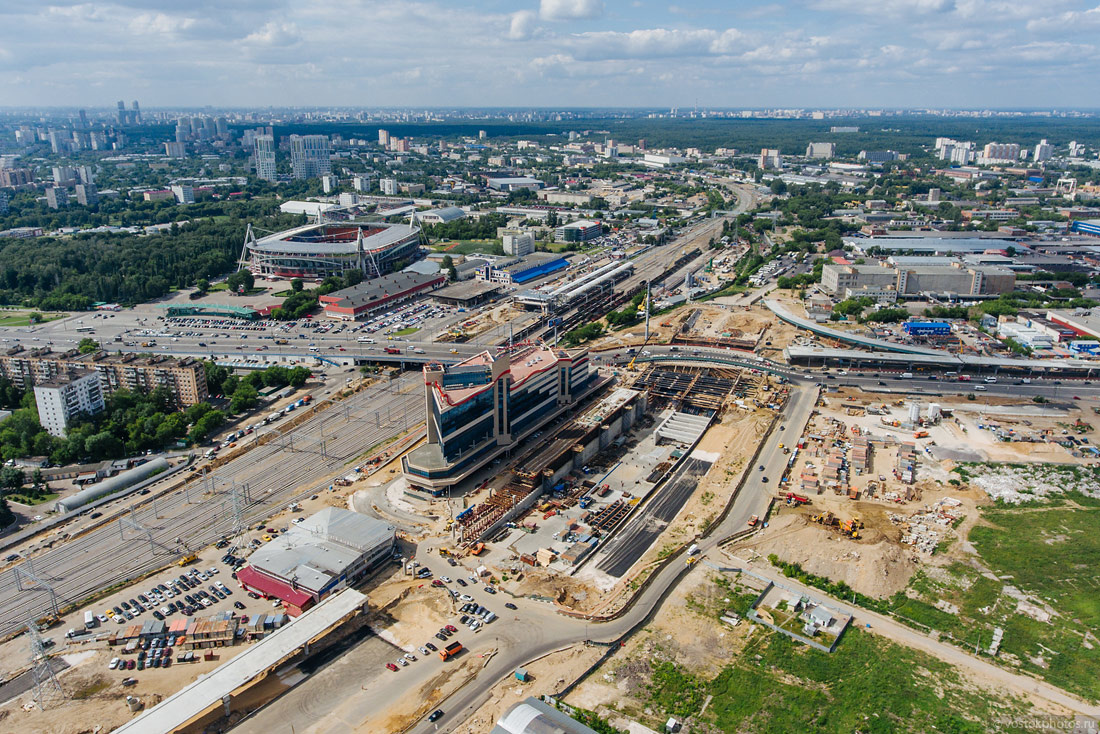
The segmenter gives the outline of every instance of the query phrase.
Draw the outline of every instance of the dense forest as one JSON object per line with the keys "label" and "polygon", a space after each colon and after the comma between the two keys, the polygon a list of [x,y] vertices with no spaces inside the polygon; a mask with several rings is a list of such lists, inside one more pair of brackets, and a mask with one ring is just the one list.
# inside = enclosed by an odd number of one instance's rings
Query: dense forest
{"label": "dense forest", "polygon": [[[930,147],[938,136],[985,142],[1012,141],[1026,147],[1035,145],[1042,138],[1067,142],[1072,139],[1090,146],[1100,145],[1100,128],[1090,119],[1039,117],[954,118],[911,115],[873,118],[832,118],[825,120],[735,119],[654,119],[642,117],[610,117],[564,121],[517,123],[505,120],[466,122],[384,124],[334,123],[294,124],[279,127],[279,134],[329,134],[376,139],[378,129],[387,129],[392,135],[425,138],[477,137],[478,130],[485,130],[489,138],[525,138],[559,142],[569,130],[584,134],[592,130],[601,139],[609,137],[629,144],[644,138],[649,148],[670,147],[697,147],[705,151],[720,147],[735,148],[749,153],[768,147],[790,154],[802,153],[810,142],[836,142],[838,156],[855,155],[861,150],[894,150],[915,155]],[[832,126],[857,126],[859,133],[829,133]]]}
{"label": "dense forest", "polygon": [[[193,285],[197,280],[215,278],[232,270],[239,255],[246,227],[246,220],[221,221],[205,219],[170,228],[167,234],[142,236],[129,234],[82,234],[60,238],[0,239],[0,304],[21,304],[47,310],[86,309],[94,302],[138,303],[165,296],[171,289]],[[297,222],[297,217],[264,218],[263,225],[274,229]]]}

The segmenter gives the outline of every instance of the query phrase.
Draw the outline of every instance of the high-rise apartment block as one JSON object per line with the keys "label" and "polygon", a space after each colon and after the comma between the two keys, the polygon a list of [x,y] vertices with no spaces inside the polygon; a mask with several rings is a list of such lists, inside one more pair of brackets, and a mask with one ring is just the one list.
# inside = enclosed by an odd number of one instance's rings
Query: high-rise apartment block
{"label": "high-rise apartment block", "polygon": [[89,183],[83,183],[75,185],[75,193],[78,203],[84,206],[94,206],[98,204],[99,198],[97,187],[93,184]]}
{"label": "high-rise apartment block", "polygon": [[178,359],[161,356],[141,358],[131,353],[108,354],[105,350],[82,355],[75,349],[64,352],[55,352],[47,348],[29,350],[16,346],[0,354],[0,374],[21,389],[28,389],[73,371],[93,370],[100,375],[100,385],[107,395],[121,388],[146,393],[160,386],[164,386],[178,405],[189,406],[203,401],[209,396],[202,362],[191,358]]}
{"label": "high-rise apartment block", "polygon": [[166,155],[171,158],[186,158],[186,146],[185,142],[176,140],[175,142],[170,141],[164,143]]}
{"label": "high-rise apartment block", "polygon": [[52,176],[55,185],[64,187],[74,185],[78,179],[78,174],[75,168],[68,166],[54,166],[52,169]]}
{"label": "high-rise apartment block", "polygon": [[63,437],[70,422],[80,416],[90,416],[102,411],[105,407],[104,395],[101,387],[99,374],[93,370],[75,370],[43,381],[33,386],[41,426],[51,435]]}
{"label": "high-rise apartment block", "polygon": [[378,135],[378,144],[383,147],[388,146],[390,138],[388,131],[379,128]]}
{"label": "high-rise apartment block", "polygon": [[323,193],[331,193],[336,190],[339,186],[338,178],[334,175],[331,174],[321,175]]}
{"label": "high-rise apartment block", "polygon": [[256,174],[259,179],[273,182],[276,181],[276,159],[274,138],[272,134],[256,135],[254,142],[254,154]]}
{"label": "high-rise apartment block", "polygon": [[1049,160],[1053,154],[1053,146],[1048,143],[1047,139],[1043,139],[1034,148],[1033,158],[1035,162],[1041,162]]}
{"label": "high-rise apartment block", "polygon": [[45,192],[47,204],[51,209],[59,209],[68,206],[68,195],[66,189],[58,187],[48,187]]}
{"label": "high-rise apartment block", "polygon": [[398,193],[398,187],[396,179],[389,178],[380,179],[380,187],[383,195],[394,196]]}
{"label": "high-rise apartment block", "polygon": [[807,148],[806,157],[811,158],[816,158],[825,159],[835,157],[835,143],[829,142],[811,142]]}
{"label": "high-rise apartment block", "polygon": [[292,169],[294,178],[300,179],[317,177],[331,173],[331,163],[329,155],[329,138],[324,135],[290,135]]}
{"label": "high-rise apartment block", "polygon": [[171,190],[178,204],[191,204],[195,202],[194,194],[194,190],[192,186],[188,184],[171,185]]}
{"label": "high-rise apartment block", "polygon": [[991,142],[985,145],[978,161],[981,164],[1014,163],[1018,161],[1020,156],[1020,148],[1019,144],[1011,144]]}
{"label": "high-rise apartment block", "polygon": [[771,169],[782,169],[782,158],[779,149],[762,149],[759,157],[758,164],[760,168],[764,170]]}

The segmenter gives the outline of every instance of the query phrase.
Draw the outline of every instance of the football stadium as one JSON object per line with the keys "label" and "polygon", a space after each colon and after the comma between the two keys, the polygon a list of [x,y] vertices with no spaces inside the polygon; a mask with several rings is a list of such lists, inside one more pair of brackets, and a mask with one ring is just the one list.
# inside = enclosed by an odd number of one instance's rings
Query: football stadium
{"label": "football stadium", "polygon": [[258,238],[251,234],[246,240],[241,258],[241,266],[249,268],[255,276],[274,279],[293,278],[319,279],[357,269],[368,279],[389,273],[404,266],[417,255],[420,239],[420,228],[406,224],[373,222],[358,224],[342,222],[306,225]]}

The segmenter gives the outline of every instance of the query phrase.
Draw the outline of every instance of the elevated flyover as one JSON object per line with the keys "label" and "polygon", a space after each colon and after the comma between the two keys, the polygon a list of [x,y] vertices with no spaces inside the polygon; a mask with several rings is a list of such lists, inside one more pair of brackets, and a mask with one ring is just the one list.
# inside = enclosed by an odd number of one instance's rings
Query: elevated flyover
{"label": "elevated flyover", "polygon": [[937,356],[947,354],[943,351],[892,342],[885,340],[837,330],[805,318],[799,317],[788,310],[775,300],[765,299],[764,304],[781,320],[800,328],[830,339],[867,348],[873,350],[914,354],[921,354]]}

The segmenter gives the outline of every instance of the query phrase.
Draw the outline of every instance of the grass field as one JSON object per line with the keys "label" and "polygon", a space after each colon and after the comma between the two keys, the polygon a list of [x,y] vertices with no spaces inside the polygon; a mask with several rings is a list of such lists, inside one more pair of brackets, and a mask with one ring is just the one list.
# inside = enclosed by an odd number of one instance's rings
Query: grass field
{"label": "grass field", "polygon": [[[668,717],[695,717],[716,731],[785,734],[797,731],[844,734],[855,732],[953,732],[961,734],[1018,730],[994,723],[1000,717],[1025,713],[1023,706],[1013,701],[985,696],[963,680],[951,666],[923,653],[902,647],[854,628],[847,633],[837,652],[831,655],[797,643],[782,635],[770,633],[751,642],[742,654],[708,680],[671,661],[654,662],[649,685],[639,705],[624,701],[622,712],[659,731]],[[700,716],[707,697],[711,700]]]}
{"label": "grass field", "polygon": [[443,240],[432,245],[431,249],[436,252],[440,252],[458,255],[482,254],[502,256],[505,254],[501,243],[496,240]]}
{"label": "grass field", "polygon": [[5,494],[5,498],[11,501],[30,506],[34,506],[57,499],[60,495],[57,493],[48,493],[36,498],[15,493],[11,494]]}
{"label": "grass field", "polygon": [[[986,508],[981,515],[986,522],[972,528],[968,538],[991,573],[983,573],[973,564],[957,563],[936,572],[919,572],[910,583],[906,599],[893,609],[895,614],[920,626],[932,627],[972,651],[977,646],[985,656],[996,626],[1005,631],[998,655],[999,662],[1043,678],[1053,684],[1094,701],[1100,700],[1100,547],[1100,502],[1077,494],[1020,507]],[[1048,621],[1024,613],[1013,587],[1054,612]],[[956,608],[937,608],[937,603],[951,605]]]}
{"label": "grass field", "polygon": [[[0,312],[0,327],[21,327],[30,325],[30,314],[33,312]],[[41,318],[38,323],[44,323],[61,318],[64,315],[56,314],[41,314]]]}
{"label": "grass field", "polygon": [[393,336],[406,336],[415,333],[420,330],[420,327],[409,327],[393,332]]}

